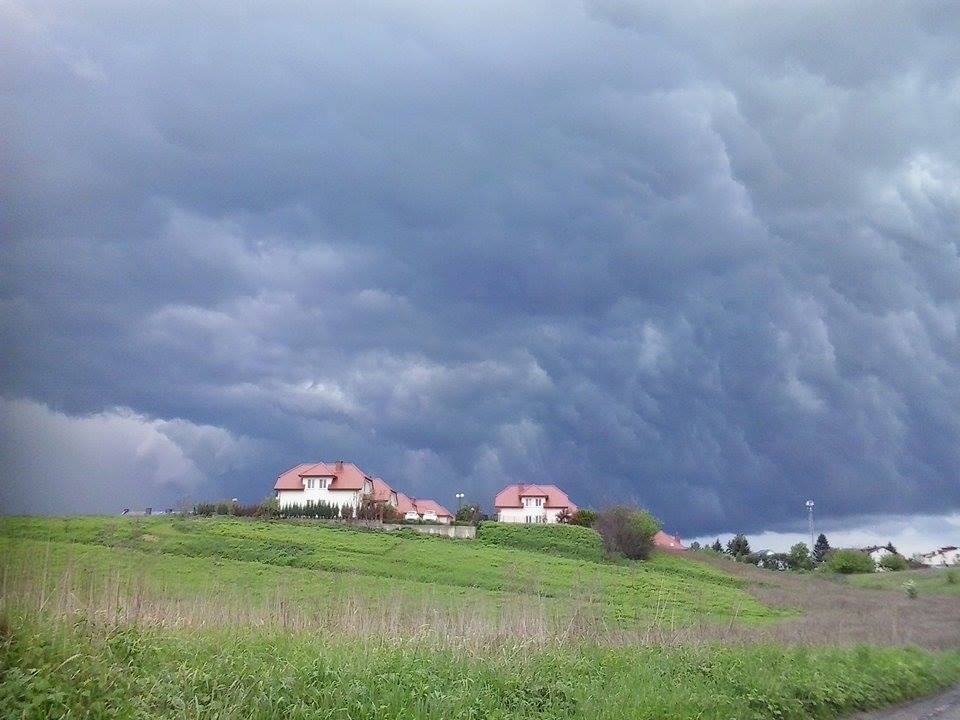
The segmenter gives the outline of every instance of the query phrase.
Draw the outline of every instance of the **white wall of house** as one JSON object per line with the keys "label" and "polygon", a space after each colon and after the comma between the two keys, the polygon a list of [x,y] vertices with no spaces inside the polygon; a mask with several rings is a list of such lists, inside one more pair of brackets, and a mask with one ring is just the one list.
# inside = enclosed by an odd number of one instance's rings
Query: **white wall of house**
{"label": "white wall of house", "polygon": [[886,547],[882,547],[874,550],[869,553],[875,564],[878,568],[881,560],[885,557],[893,554]]}
{"label": "white wall of house", "polygon": [[296,504],[305,505],[309,503],[316,504],[325,503],[342,508],[347,505],[358,508],[362,502],[363,493],[359,491],[329,490],[327,486],[330,480],[329,478],[304,478],[305,490],[283,490],[277,491],[278,503],[280,507]]}
{"label": "white wall of house", "polygon": [[501,508],[498,513],[500,522],[513,523],[546,523],[551,524],[556,523],[560,510],[553,508],[538,507],[534,505],[517,508]]}
{"label": "white wall of house", "polygon": [[950,550],[942,552],[937,552],[930,555],[926,555],[922,556],[921,560],[925,565],[933,567],[960,565],[960,550]]}

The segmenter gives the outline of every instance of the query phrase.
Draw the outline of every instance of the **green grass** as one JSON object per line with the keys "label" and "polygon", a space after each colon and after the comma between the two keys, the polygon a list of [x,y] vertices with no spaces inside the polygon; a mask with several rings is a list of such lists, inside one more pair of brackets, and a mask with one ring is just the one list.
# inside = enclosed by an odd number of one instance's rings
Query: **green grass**
{"label": "green grass", "polygon": [[490,522],[483,522],[477,528],[477,539],[480,543],[548,553],[570,558],[598,562],[602,560],[604,554],[602,541],[598,533],[592,529],[573,525],[555,524],[521,524]]}
{"label": "green grass", "polygon": [[456,720],[543,718],[595,718],[599,720],[724,719],[747,720],[829,718],[935,691],[960,678],[960,654],[872,648],[678,647],[596,648],[518,654],[494,650],[465,656],[448,650],[401,646],[341,644],[326,638],[235,633],[177,634],[124,629],[105,632],[82,625],[68,629],[24,625],[0,630],[0,705],[8,718],[197,718],[387,720],[441,718]]}
{"label": "green grass", "polygon": [[[919,595],[947,595],[960,596],[960,568],[944,569],[938,568],[893,572],[875,573],[864,575],[849,576],[845,580],[850,584],[860,587],[873,589],[903,591],[902,584],[908,580],[914,580]],[[948,582],[948,578],[951,571],[955,579],[953,583]]]}
{"label": "green grass", "polygon": [[[40,553],[29,541],[49,544],[48,554],[61,560],[79,546],[111,549],[111,553],[87,553],[85,562],[105,568],[120,564],[118,571],[145,574],[150,582],[206,590],[216,587],[241,586],[253,599],[268,597],[280,585],[296,594],[309,587],[313,597],[322,596],[328,588],[345,586],[374,597],[388,588],[410,596],[426,594],[442,597],[525,595],[562,604],[588,596],[608,620],[627,628],[657,615],[676,622],[733,617],[746,621],[778,617],[784,613],[765,607],[742,591],[743,582],[709,567],[672,556],[657,556],[645,563],[601,563],[469,541],[401,533],[367,532],[318,523],[262,522],[233,519],[120,518],[0,518],[0,538],[6,538],[0,564],[12,562],[17,553]],[[173,565],[163,558],[181,558]]]}

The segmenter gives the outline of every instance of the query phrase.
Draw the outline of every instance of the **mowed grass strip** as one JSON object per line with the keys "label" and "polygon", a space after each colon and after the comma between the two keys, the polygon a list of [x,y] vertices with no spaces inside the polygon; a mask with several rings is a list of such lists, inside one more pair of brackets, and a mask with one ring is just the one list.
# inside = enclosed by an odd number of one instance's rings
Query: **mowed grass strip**
{"label": "mowed grass strip", "polygon": [[446,719],[451,720],[596,718],[600,720],[733,719],[746,720],[830,718],[937,691],[960,678],[960,654],[903,649],[854,648],[838,649],[715,646],[622,648],[584,647],[568,651],[513,652],[492,650],[472,655],[420,646],[337,644],[333,638],[249,633],[166,633],[119,629],[108,632],[80,625],[69,629],[19,623],[15,631],[6,622],[0,641],[0,705],[10,717],[35,718],[98,717],[293,720],[322,717],[349,720]]}
{"label": "mowed grass strip", "polygon": [[676,557],[656,556],[648,562],[619,564],[578,560],[537,552],[413,534],[369,532],[318,523],[261,522],[233,519],[120,518],[7,518],[0,520],[0,537],[98,545],[150,554],[175,555],[315,570],[339,575],[341,582],[361,585],[372,578],[499,593],[509,593],[567,601],[588,596],[600,606],[605,617],[625,627],[648,621],[655,615],[677,623],[703,619],[736,618],[749,621],[782,616],[782,612],[765,607],[742,590],[742,582],[712,568]]}
{"label": "mowed grass strip", "polygon": [[914,582],[918,593],[923,594],[960,596],[960,567],[954,568],[933,568],[929,569],[844,576],[843,581],[855,586],[865,588],[903,592],[903,583],[909,580]]}

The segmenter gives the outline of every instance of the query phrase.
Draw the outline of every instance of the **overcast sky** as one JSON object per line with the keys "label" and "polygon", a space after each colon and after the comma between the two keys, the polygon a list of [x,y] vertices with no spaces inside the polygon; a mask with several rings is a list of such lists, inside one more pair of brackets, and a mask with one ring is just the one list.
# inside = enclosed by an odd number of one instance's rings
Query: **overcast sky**
{"label": "overcast sky", "polygon": [[452,503],[457,490],[486,504],[506,482],[555,482],[583,505],[625,500],[647,505],[674,531],[690,537],[739,530],[803,531],[806,498],[838,529],[876,518],[939,517],[948,531],[960,504],[960,4],[950,2],[642,3],[624,1],[204,3],[0,2],[0,330],[4,339],[0,385],[0,508],[8,512],[114,512],[118,506],[164,505],[180,497],[261,499],[279,472],[301,461],[347,458],[410,494]]}

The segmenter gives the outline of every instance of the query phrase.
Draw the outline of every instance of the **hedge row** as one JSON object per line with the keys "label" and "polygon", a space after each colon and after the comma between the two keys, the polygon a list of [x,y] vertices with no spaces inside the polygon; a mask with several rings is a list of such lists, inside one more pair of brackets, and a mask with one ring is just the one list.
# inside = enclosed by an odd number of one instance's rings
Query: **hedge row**
{"label": "hedge row", "polygon": [[478,541],[486,544],[513,547],[521,549],[543,552],[582,560],[599,561],[603,559],[603,546],[600,534],[589,528],[563,524],[519,524],[488,521],[479,523],[476,537]]}

